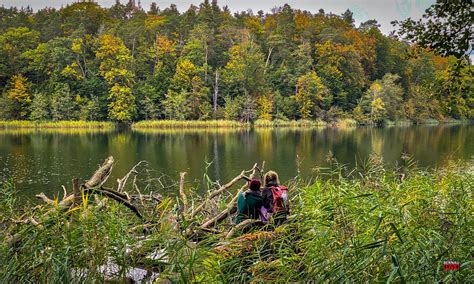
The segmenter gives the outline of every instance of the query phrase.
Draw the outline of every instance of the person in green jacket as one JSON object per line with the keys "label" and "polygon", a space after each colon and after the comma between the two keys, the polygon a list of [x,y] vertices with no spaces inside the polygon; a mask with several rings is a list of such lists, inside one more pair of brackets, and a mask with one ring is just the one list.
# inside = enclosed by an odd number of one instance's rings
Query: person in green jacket
{"label": "person in green jacket", "polygon": [[254,179],[249,182],[249,189],[246,191],[239,194],[237,202],[237,215],[235,221],[236,225],[246,219],[259,219],[260,215],[260,210],[263,205],[263,200],[262,195],[260,189],[261,183],[258,179]]}

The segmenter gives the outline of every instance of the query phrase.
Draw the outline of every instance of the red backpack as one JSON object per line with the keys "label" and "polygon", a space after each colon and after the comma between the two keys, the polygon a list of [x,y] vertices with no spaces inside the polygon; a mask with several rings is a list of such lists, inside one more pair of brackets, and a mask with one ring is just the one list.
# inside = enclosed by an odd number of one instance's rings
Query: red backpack
{"label": "red backpack", "polygon": [[287,187],[283,186],[271,186],[270,189],[272,191],[273,197],[273,212],[275,213],[279,211],[288,211],[288,191]]}

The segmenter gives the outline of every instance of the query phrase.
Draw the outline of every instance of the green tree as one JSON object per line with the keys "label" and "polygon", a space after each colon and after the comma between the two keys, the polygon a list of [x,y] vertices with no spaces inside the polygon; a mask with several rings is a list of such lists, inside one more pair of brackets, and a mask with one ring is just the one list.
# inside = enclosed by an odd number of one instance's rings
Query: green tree
{"label": "green tree", "polygon": [[360,58],[353,46],[349,45],[332,44],[329,41],[325,43],[316,45],[317,57],[315,69],[319,77],[321,77],[323,84],[328,87],[333,97],[334,105],[342,108],[343,110],[348,111],[352,109],[362,94],[363,89],[366,82],[367,78],[361,63]]}
{"label": "green tree", "polygon": [[395,26],[399,26],[398,35],[423,47],[432,49],[441,54],[447,56],[452,55],[458,58],[466,58],[472,51],[473,36],[472,25],[474,18],[472,11],[473,5],[472,0],[461,0],[457,1],[447,0],[436,0],[438,1],[427,9],[421,19],[415,21],[410,18],[403,21],[395,21],[391,23]]}
{"label": "green tree", "polygon": [[167,119],[178,120],[184,120],[188,117],[185,116],[192,111],[187,103],[187,92],[185,91],[177,92],[169,90],[163,102],[164,114]]}
{"label": "green tree", "polygon": [[266,78],[264,73],[265,65],[264,57],[259,48],[255,43],[249,42],[245,42],[239,45],[235,45],[229,50],[230,58],[223,71],[222,79],[225,84],[226,89],[229,94],[234,96],[244,94],[252,97],[255,99],[264,92],[267,87],[266,82]]}
{"label": "green tree", "polygon": [[164,103],[165,109],[168,108],[167,113],[170,114],[169,110],[174,109],[174,103],[182,100],[183,108],[181,112],[180,118],[187,119],[205,119],[210,116],[211,108],[209,102],[209,89],[205,86],[201,77],[202,69],[197,67],[189,59],[183,59],[178,62],[175,74],[172,79],[170,86],[170,90],[168,93]]}
{"label": "green tree", "polygon": [[76,111],[76,104],[72,94],[70,90],[69,85],[62,83],[56,83],[53,88],[54,90],[51,96],[51,101],[50,105],[51,109],[51,117],[53,121],[70,120],[76,120],[78,119]]}
{"label": "green tree", "polygon": [[19,27],[17,28],[10,28],[4,33],[0,35],[0,86],[4,86],[8,79],[20,72],[26,67],[26,61],[23,53],[35,48],[38,43],[39,34],[37,31],[33,31],[26,27]]}
{"label": "green tree", "polygon": [[400,76],[392,74],[386,74],[382,80],[378,80],[372,83],[372,84],[362,99],[360,103],[363,110],[367,114],[376,122],[387,118],[393,120],[400,118],[402,114],[402,97],[404,92],[401,86],[396,82],[399,80]]}
{"label": "green tree", "polygon": [[45,94],[41,93],[35,93],[33,97],[32,103],[30,107],[30,120],[37,121],[45,121],[51,119],[50,112],[50,103],[48,98]]}

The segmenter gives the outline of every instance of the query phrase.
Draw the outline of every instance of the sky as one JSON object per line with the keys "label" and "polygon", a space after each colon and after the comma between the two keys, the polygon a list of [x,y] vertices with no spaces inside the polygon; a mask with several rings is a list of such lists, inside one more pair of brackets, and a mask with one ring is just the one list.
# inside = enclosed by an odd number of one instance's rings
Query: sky
{"label": "sky", "polygon": [[[357,1],[343,0],[288,0],[284,1],[274,0],[217,0],[220,7],[227,5],[232,12],[241,11],[252,9],[255,13],[260,10],[268,13],[273,7],[281,6],[287,3],[294,8],[313,12],[317,12],[320,8],[324,9],[326,13],[342,14],[347,8],[351,10],[357,25],[369,19],[376,19],[381,26],[381,31],[386,34],[394,29],[390,22],[394,20],[402,20],[410,17],[415,18],[420,18],[426,8],[435,3],[435,0],[361,0]],[[18,7],[25,6],[30,6],[35,10],[46,7],[54,7],[59,8],[63,5],[75,2],[74,0],[0,0],[0,5],[7,7],[14,6]],[[184,11],[188,9],[191,4],[197,5],[203,1],[196,0],[141,0],[142,7],[147,10],[152,2],[156,2],[161,9],[168,7],[174,2],[180,11]],[[115,0],[96,0],[102,7],[109,7],[115,3]],[[127,3],[129,0],[121,0],[122,3]]]}

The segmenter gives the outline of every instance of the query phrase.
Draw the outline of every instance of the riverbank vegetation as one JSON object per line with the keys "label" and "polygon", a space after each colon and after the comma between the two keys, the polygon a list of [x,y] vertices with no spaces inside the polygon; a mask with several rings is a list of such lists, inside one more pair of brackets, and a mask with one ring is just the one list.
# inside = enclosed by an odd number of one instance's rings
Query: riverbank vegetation
{"label": "riverbank vegetation", "polygon": [[11,121],[0,121],[0,129],[37,129],[114,129],[116,125],[112,122],[98,121],[39,121],[22,121],[15,120]]}
{"label": "riverbank vegetation", "polygon": [[[49,198],[42,194],[38,196],[46,203],[34,206],[19,203],[14,182],[8,179],[0,189],[0,211],[0,279],[7,282],[62,282],[77,283],[86,281],[123,280],[128,277],[136,279],[167,279],[172,281],[221,282],[266,281],[284,283],[295,281],[336,282],[407,282],[423,280],[429,282],[463,282],[472,279],[472,204],[474,180],[474,170],[471,163],[448,161],[441,168],[427,170],[417,167],[415,162],[408,158],[397,168],[386,169],[379,157],[373,156],[354,171],[339,164],[329,155],[330,169],[315,169],[315,178],[308,184],[298,177],[288,181],[292,211],[288,223],[275,228],[272,224],[243,231],[232,225],[231,216],[233,211],[236,193],[245,188],[244,177],[259,176],[263,166],[255,166],[224,185],[208,181],[206,190],[210,193],[198,196],[183,173],[178,181],[168,184],[153,182],[147,185],[139,183],[143,162],[134,167],[113,189],[102,185],[112,169],[113,159],[109,158],[89,180],[82,184],[75,180],[62,197]],[[443,263],[449,260],[460,262],[460,271],[447,271],[443,269]],[[161,196],[158,191],[177,194]]]}
{"label": "riverbank vegetation", "polygon": [[245,128],[250,126],[250,124],[242,122],[230,120],[225,120],[191,121],[169,120],[155,120],[151,121],[142,121],[132,124],[131,129],[141,129],[156,128],[161,129],[184,128]]}
{"label": "riverbank vegetation", "polygon": [[376,21],[370,20],[355,26],[351,10],[338,16],[322,9],[312,13],[285,5],[274,9],[270,13],[248,11],[232,13],[228,8],[206,0],[198,6],[193,5],[185,12],[179,12],[176,6],[158,7],[154,2],[147,11],[130,0],[128,4],[118,1],[108,9],[90,1],[80,1],[59,9],[47,8],[35,11],[29,8],[0,8],[0,119],[41,121],[78,120],[129,122],[144,120],[205,120],[222,119],[249,122],[262,121],[311,120],[329,123],[352,120],[366,124],[408,119],[417,122],[435,119],[468,119],[473,117],[472,67],[467,56],[462,61],[452,56],[444,57],[422,48],[382,34]]}

